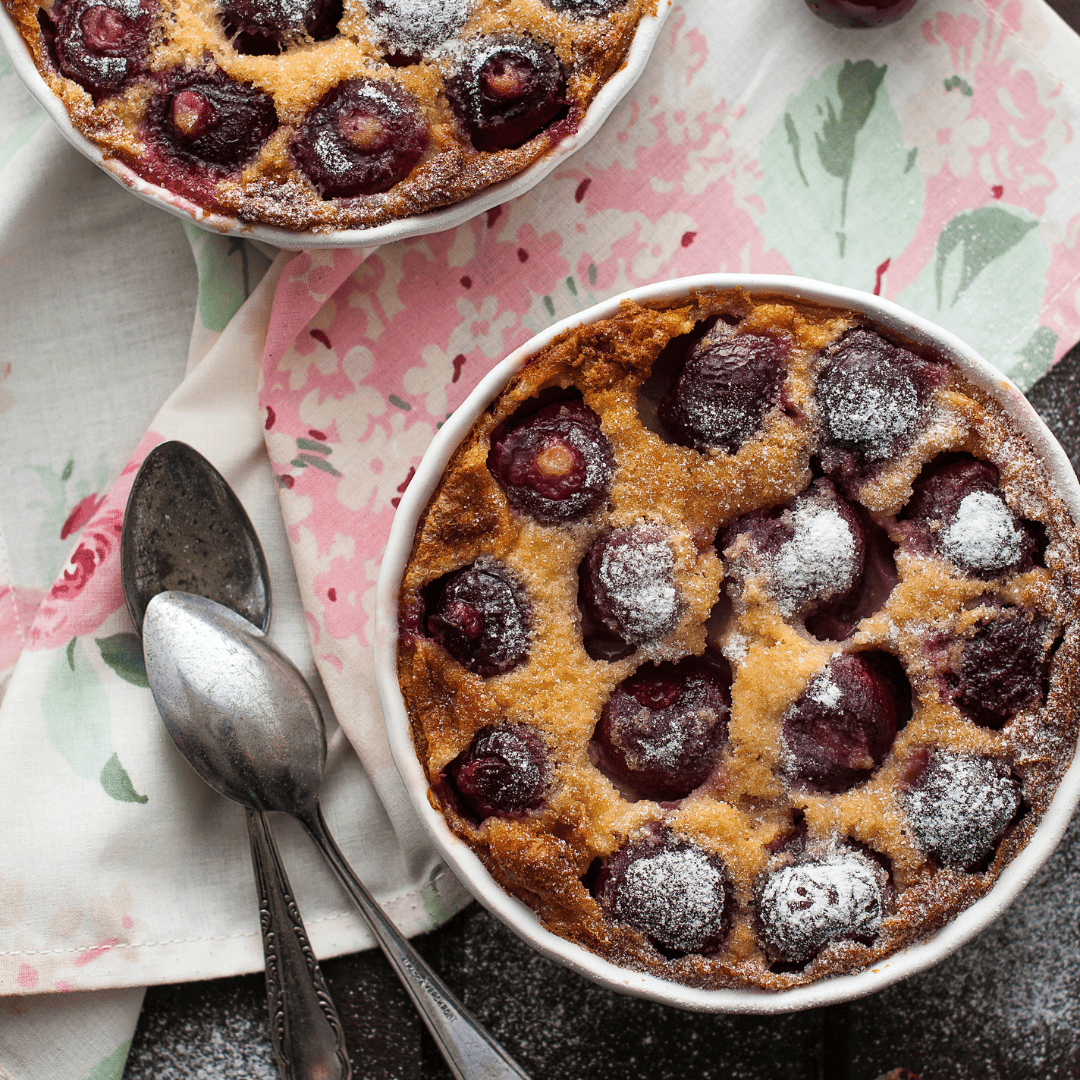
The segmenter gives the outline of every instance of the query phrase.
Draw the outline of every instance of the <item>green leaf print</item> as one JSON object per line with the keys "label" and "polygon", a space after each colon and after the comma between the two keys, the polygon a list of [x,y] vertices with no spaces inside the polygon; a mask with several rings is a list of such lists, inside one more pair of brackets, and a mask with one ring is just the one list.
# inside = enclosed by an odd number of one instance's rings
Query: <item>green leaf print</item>
{"label": "green leaf print", "polygon": [[1031,386],[1051,367],[1059,336],[1047,327],[1039,326],[1024,347],[1020,351],[1021,363],[1013,372],[1013,379],[1027,387]]}
{"label": "green leaf print", "polygon": [[91,1071],[85,1080],[121,1080],[132,1040],[126,1040],[110,1055],[104,1059]]}
{"label": "green leaf print", "polygon": [[[65,649],[56,651],[44,683],[41,705],[47,739],[80,778],[100,784],[107,795],[117,801],[143,803],[148,802],[148,796],[138,794],[112,745],[109,704],[97,671],[88,658],[83,647],[85,639],[73,638]],[[115,651],[120,649],[110,644],[114,639],[102,639],[97,644],[103,655],[107,649]]]}
{"label": "green leaf print", "polygon": [[947,223],[940,234],[934,259],[925,265],[918,279],[897,297],[898,302],[946,327],[1016,381],[1022,389],[1027,389],[1048,369],[1055,345],[1038,329],[1051,253],[1040,237],[1038,222],[1023,210],[994,205],[962,212]]}
{"label": "green leaf print", "polygon": [[65,759],[76,774],[84,779],[97,782],[104,766],[112,754],[108,701],[96,671],[87,658],[78,639],[74,639],[65,650],[56,652],[44,684],[41,707],[45,722],[45,732],[50,743]]}
{"label": "green leaf print", "polygon": [[953,307],[981,271],[994,260],[1019,243],[1026,233],[1037,226],[1038,221],[1024,218],[996,206],[987,206],[959,214],[949,222],[939,237],[935,267],[935,280],[938,308],[943,307],[943,281],[949,258],[958,247],[963,252],[959,280],[948,304]]}
{"label": "green leaf print", "polygon": [[119,760],[118,756],[115,752],[105,764],[100,775],[100,782],[107,795],[118,801],[144,804],[148,802],[148,796],[141,795],[136,792],[128,773]]}
{"label": "green leaf print", "polygon": [[453,912],[447,909],[440,894],[440,878],[447,872],[444,864],[438,864],[432,870],[427,881],[421,891],[421,898],[428,921],[429,928],[435,928],[447,920]]}
{"label": "green leaf print", "polygon": [[72,534],[62,536],[68,517],[77,504],[92,493],[106,491],[110,485],[109,471],[103,459],[99,458],[95,464],[77,464],[73,456],[67,455],[62,466],[44,465],[25,466],[37,475],[40,486],[41,495],[27,503],[27,508],[37,512],[38,521],[34,546],[36,566],[40,581],[52,583],[70,555],[74,539]]}
{"label": "green leaf print", "polygon": [[221,333],[269,268],[269,260],[253,246],[240,239],[214,235],[185,222],[183,226],[194,255],[199,276],[198,303],[199,319],[208,330]]}
{"label": "green leaf print", "polygon": [[913,167],[917,149],[904,145],[901,126],[887,93],[886,67],[870,60],[844,61],[827,69],[820,77],[808,79],[800,91],[787,99],[784,110],[762,142],[759,156],[762,172],[759,189],[765,207],[760,229],[765,242],[786,257],[794,272],[868,290],[874,289],[876,268],[905,249],[914,235],[922,213],[923,187],[919,171]]}
{"label": "green leaf print", "polygon": [[125,632],[108,637],[95,639],[104,662],[126,681],[140,687],[149,687],[140,639],[135,633]]}
{"label": "green leaf print", "polygon": [[39,110],[21,120],[15,127],[0,143],[0,170],[4,169],[19,150],[28,143],[39,128],[47,122],[47,115]]}
{"label": "green leaf print", "polygon": [[875,103],[877,93],[885,74],[886,66],[879,68],[868,60],[855,63],[845,61],[837,78],[837,90],[842,107],[838,116],[831,99],[826,100],[827,116],[820,132],[814,132],[818,155],[823,168],[831,175],[841,180],[841,222],[840,243],[843,248],[848,192],[855,161],[855,139],[863,128]]}

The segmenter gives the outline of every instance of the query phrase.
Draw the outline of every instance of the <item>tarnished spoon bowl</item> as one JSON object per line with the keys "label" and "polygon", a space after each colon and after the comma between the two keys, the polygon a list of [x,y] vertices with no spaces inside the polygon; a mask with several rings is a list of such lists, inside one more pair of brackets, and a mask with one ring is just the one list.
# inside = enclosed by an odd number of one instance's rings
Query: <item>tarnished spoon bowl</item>
{"label": "tarnished spoon bowl", "polygon": [[231,610],[203,598],[179,592],[164,592],[150,601],[144,623],[144,652],[151,689],[167,729],[188,762],[210,786],[230,800],[261,810],[310,815],[316,813],[326,760],[325,725],[318,706],[299,670],[261,632]]}
{"label": "tarnished spoon bowl", "polygon": [[234,491],[208,460],[184,442],[168,441],[152,449],[142,464],[130,491],[124,518],[121,551],[121,574],[125,602],[136,628],[141,628],[148,602],[160,592],[172,590],[207,596],[236,612],[265,632],[271,619],[271,590],[266,560],[253,525]]}

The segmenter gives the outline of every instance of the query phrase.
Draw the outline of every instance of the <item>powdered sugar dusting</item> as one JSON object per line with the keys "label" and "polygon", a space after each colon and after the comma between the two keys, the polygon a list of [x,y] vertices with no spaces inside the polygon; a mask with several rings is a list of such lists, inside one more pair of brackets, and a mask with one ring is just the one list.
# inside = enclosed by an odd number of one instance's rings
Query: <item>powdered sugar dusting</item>
{"label": "powdered sugar dusting", "polygon": [[937,750],[919,786],[906,797],[907,817],[920,846],[948,866],[963,869],[977,863],[991,851],[997,839],[1018,810],[1021,798],[1018,783],[1008,774],[1005,765],[982,758]]}
{"label": "powdered sugar dusting", "polygon": [[835,368],[819,387],[828,432],[837,443],[858,447],[868,460],[879,460],[885,457],[897,441],[911,434],[919,415],[919,399],[915,385],[908,375],[897,368],[876,363],[871,356],[863,357],[857,349],[846,355],[847,365]]}
{"label": "powdered sugar dusting", "polygon": [[270,13],[273,24],[294,32],[302,33],[312,6],[310,0],[264,0],[260,7]]}
{"label": "powdered sugar dusting", "polygon": [[952,562],[969,569],[989,572],[1003,569],[1015,563],[1023,554],[1025,535],[1015,524],[1012,512],[1000,497],[989,492],[975,491],[965,497],[960,504],[952,521],[941,533],[939,541],[942,554]]}
{"label": "powdered sugar dusting", "polygon": [[790,615],[796,607],[808,600],[840,593],[851,586],[858,569],[856,541],[849,523],[834,506],[813,502],[805,502],[793,511],[791,517],[794,534],[781,548],[771,568],[771,575],[784,613]]}
{"label": "powdered sugar dusting", "polygon": [[457,35],[469,16],[471,5],[470,0],[373,0],[369,8],[369,14],[391,47],[408,54],[417,54],[443,43]]}
{"label": "powdered sugar dusting", "polygon": [[871,938],[880,928],[885,914],[881,881],[884,871],[861,852],[833,850],[819,859],[785,866],[771,875],[760,895],[759,913],[766,941],[771,950],[790,962],[803,963],[832,941],[856,938]]}
{"label": "powdered sugar dusting", "polygon": [[725,909],[724,875],[720,866],[697,848],[683,847],[660,851],[632,862],[626,869],[618,896],[619,914],[629,923],[667,946],[687,952],[695,951],[723,930]]}
{"label": "powdered sugar dusting", "polygon": [[103,4],[100,6],[108,6],[123,13],[125,16],[133,21],[138,19],[143,13],[139,0],[110,0],[107,5]]}
{"label": "powdered sugar dusting", "polygon": [[625,754],[627,762],[635,769],[642,770],[659,767],[674,769],[684,763],[689,750],[703,742],[717,722],[717,712],[701,704],[698,708],[680,709],[676,720],[668,726],[652,724],[648,739],[639,737],[640,715],[649,712],[643,708],[637,715],[628,712],[618,717],[612,724],[612,736],[616,743],[626,748]]}
{"label": "powdered sugar dusting", "polygon": [[597,570],[597,587],[611,608],[617,631],[629,642],[640,643],[654,640],[664,635],[673,627],[678,615],[678,598],[674,580],[674,554],[670,545],[655,529],[645,526],[630,533],[626,543],[613,542],[604,549]]}
{"label": "powdered sugar dusting", "polygon": [[823,673],[815,678],[808,689],[810,699],[827,709],[833,709],[839,704],[842,694],[841,689],[832,678],[828,668]]}

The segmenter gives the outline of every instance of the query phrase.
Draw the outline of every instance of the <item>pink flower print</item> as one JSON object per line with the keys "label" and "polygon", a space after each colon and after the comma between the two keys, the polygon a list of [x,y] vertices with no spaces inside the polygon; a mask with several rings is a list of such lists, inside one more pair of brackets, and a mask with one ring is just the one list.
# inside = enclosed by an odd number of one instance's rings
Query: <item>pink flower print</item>
{"label": "pink flower print", "polygon": [[60,539],[64,540],[78,532],[93,516],[105,501],[105,496],[98,498],[95,492],[80,500],[70,512],[61,529]]}
{"label": "pink flower print", "polygon": [[67,643],[71,638],[94,632],[123,602],[119,573],[119,558],[122,512],[118,507],[110,507],[85,527],[78,545],[58,578],[43,600],[30,631],[27,647],[34,649],[55,648]]}
{"label": "pink flower print", "polygon": [[921,49],[918,60],[925,76],[922,90],[909,101],[904,114],[904,139],[919,146],[918,167],[927,181],[938,176],[953,196],[952,212],[1004,196],[1005,201],[1040,216],[1056,182],[1045,158],[1071,138],[1066,101],[1058,101],[1060,88],[1051,76],[1031,69],[1018,34],[1021,6],[1005,4],[957,15],[941,12],[922,24],[923,37],[929,47]]}
{"label": "pink flower print", "polygon": [[146,454],[163,439],[151,430],[144,437],[107,496],[95,504],[92,495],[80,501],[70,514],[62,531],[62,538],[79,527],[78,519],[85,521],[78,545],[39,607],[26,643],[28,649],[60,648],[76,636],[92,633],[123,604],[119,567],[120,541],[124,506],[136,473]]}
{"label": "pink flower print", "polygon": [[[501,297],[489,295],[479,299],[479,306],[468,297],[458,297],[456,304],[457,323],[451,331],[445,349],[434,343],[425,344],[420,350],[421,366],[410,368],[403,377],[402,386],[407,394],[423,398],[428,414],[438,420],[443,419],[451,406],[448,402],[447,390],[454,381],[455,365],[459,374],[464,362],[456,360],[460,355],[466,358],[487,357],[487,363],[473,364],[473,371],[477,377],[491,366],[491,362],[505,355],[507,337],[518,324],[518,316],[513,308],[500,310]],[[459,403],[463,387],[458,386],[454,404]]]}

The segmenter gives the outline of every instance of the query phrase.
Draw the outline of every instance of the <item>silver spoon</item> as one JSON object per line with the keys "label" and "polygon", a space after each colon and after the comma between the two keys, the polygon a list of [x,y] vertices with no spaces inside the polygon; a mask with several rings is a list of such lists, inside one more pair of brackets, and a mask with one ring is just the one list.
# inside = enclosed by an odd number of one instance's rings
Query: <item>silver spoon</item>
{"label": "silver spoon", "polygon": [[402,936],[352,870],[328,830],[318,801],[326,754],[325,729],[318,705],[300,672],[256,627],[213,600],[178,592],[164,592],[150,600],[144,623],[144,651],[149,682],[166,727],[189,762],[210,785],[228,798],[259,809],[281,811],[294,816],[316,844],[358,908],[424,1019],[457,1080],[529,1080],[526,1075],[454,996]]}
{"label": "silver spoon", "polygon": [[[229,607],[265,633],[271,617],[271,592],[265,557],[251,521],[228,483],[202,455],[181,441],[161,443],[147,455],[132,486],[125,513],[121,541],[121,580],[127,609],[140,633],[147,605],[160,592],[174,588],[209,597]],[[248,808],[246,816],[259,904],[272,1043],[283,1080],[350,1080],[351,1072],[342,1026],[310,944],[265,812]]]}

